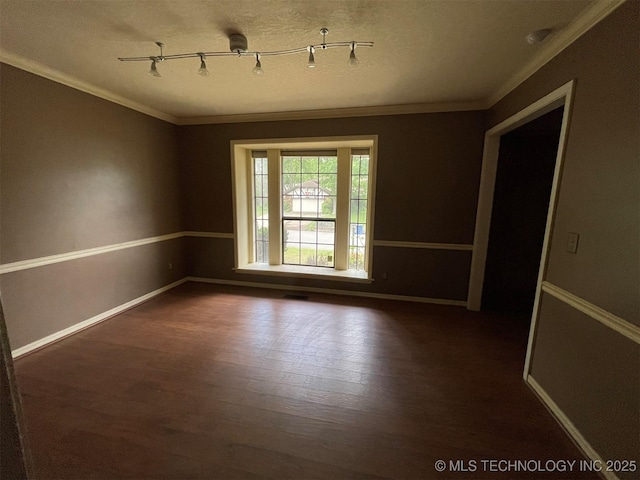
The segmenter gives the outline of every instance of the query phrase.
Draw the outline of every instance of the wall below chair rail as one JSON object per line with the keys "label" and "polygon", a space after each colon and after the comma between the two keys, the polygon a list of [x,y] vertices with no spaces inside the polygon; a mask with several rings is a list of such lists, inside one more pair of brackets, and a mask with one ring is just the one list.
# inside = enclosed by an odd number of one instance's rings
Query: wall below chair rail
{"label": "wall below chair rail", "polygon": [[[288,286],[293,290],[302,287],[331,291],[340,290],[347,292],[363,292],[373,294],[384,294],[429,299],[457,305],[466,304],[471,251],[429,249],[374,247],[374,282],[365,284],[331,280],[304,279],[297,277],[277,277],[255,273],[245,274],[234,273],[234,243],[233,239],[187,237],[185,241],[186,261],[186,270],[190,277],[205,278],[234,282],[244,282]],[[414,280],[418,275],[421,279],[418,283]]]}
{"label": "wall below chair rail", "polygon": [[7,320],[12,350],[17,349],[97,316],[177,281],[184,277],[182,238],[146,245],[4,274],[1,278],[2,294],[6,304]]}
{"label": "wall below chair rail", "polygon": [[[178,158],[175,126],[129,109],[7,65],[2,64],[0,70],[0,203],[1,263],[6,264],[147,238],[181,231]],[[184,277],[181,238],[3,274],[0,281],[10,342],[13,350],[41,339],[144,295]]]}
{"label": "wall below chair rail", "polygon": [[[634,460],[638,457],[637,440],[640,429],[640,416],[637,409],[640,404],[640,382],[637,375],[637,370],[640,363],[640,344],[631,339],[545,292],[542,297],[540,322],[534,361],[532,366],[531,375],[586,438],[604,459]],[[610,443],[600,444],[598,439],[611,439]],[[635,382],[633,375],[634,367],[636,371]],[[565,388],[567,383],[571,385],[570,389]]]}

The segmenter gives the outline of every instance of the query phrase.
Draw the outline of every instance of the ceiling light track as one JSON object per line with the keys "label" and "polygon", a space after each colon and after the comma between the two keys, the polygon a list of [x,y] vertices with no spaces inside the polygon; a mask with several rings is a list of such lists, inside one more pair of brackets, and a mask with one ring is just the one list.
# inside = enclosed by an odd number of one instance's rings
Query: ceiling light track
{"label": "ceiling light track", "polygon": [[309,53],[307,67],[316,68],[315,55],[317,51],[333,48],[349,48],[348,64],[355,67],[359,62],[355,54],[356,47],[373,47],[373,42],[342,41],[326,43],[327,28],[323,28],[319,31],[322,36],[322,43],[284,50],[266,51],[249,51],[246,37],[241,34],[233,34],[229,35],[230,51],[226,52],[202,52],[184,53],[169,55],[164,54],[164,44],[160,42],[155,43],[160,49],[160,54],[140,57],[119,57],[118,60],[125,62],[152,61],[149,74],[157,77],[161,76],[157,69],[157,64],[169,60],[195,58],[200,60],[200,67],[197,71],[198,75],[206,76],[210,75],[206,65],[206,58],[211,57],[253,57],[256,61],[256,65],[252,71],[259,76],[263,74],[261,59],[265,57],[274,56],[291,55],[301,53]]}

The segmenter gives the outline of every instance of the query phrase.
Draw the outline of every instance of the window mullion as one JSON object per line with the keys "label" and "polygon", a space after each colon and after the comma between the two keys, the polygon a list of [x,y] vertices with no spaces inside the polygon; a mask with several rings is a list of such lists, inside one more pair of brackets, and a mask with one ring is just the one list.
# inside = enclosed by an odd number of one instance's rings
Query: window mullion
{"label": "window mullion", "polygon": [[337,195],[336,201],[337,205],[336,214],[335,241],[335,269],[340,270],[347,270],[348,266],[349,250],[348,246],[349,232],[349,225],[350,181],[351,170],[350,157],[350,148],[338,148],[337,154],[338,158]]}
{"label": "window mullion", "polygon": [[281,207],[282,196],[280,151],[276,149],[267,149],[268,169],[268,204],[269,226],[269,265],[282,265],[282,236]]}

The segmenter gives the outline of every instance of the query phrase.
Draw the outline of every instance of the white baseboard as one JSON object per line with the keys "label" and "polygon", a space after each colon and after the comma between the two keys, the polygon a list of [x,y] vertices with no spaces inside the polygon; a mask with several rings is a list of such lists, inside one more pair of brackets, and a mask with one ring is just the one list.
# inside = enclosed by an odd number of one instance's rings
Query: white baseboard
{"label": "white baseboard", "polygon": [[587,458],[599,462],[603,467],[602,471],[598,472],[607,480],[619,480],[619,477],[612,472],[606,471],[604,467],[605,461],[601,457],[584,437],[573,423],[547,393],[536,381],[531,375],[528,375],[526,381],[529,386],[539,398],[552,415],[567,433],[574,442]]}
{"label": "white baseboard", "polygon": [[401,295],[376,293],[357,291],[310,287],[295,285],[273,284],[254,282],[250,282],[229,280],[213,279],[201,277],[187,277],[188,281],[217,284],[239,286],[281,290],[296,291],[331,294],[336,295],[364,297],[380,299],[425,303],[466,307],[466,301],[421,297]]}
{"label": "white baseboard", "polygon": [[184,278],[118,306],[81,322],[36,341],[12,351],[12,357],[16,358],[46,346],[94,325],[136,306],[187,281],[188,279]]}

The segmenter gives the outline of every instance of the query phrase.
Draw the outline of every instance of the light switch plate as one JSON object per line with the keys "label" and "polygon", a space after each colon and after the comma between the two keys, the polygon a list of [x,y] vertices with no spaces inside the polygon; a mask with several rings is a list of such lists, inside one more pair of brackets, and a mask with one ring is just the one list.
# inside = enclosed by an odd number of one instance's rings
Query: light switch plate
{"label": "light switch plate", "polygon": [[575,232],[568,232],[566,251],[573,254],[577,253],[578,244],[579,240],[579,234]]}

